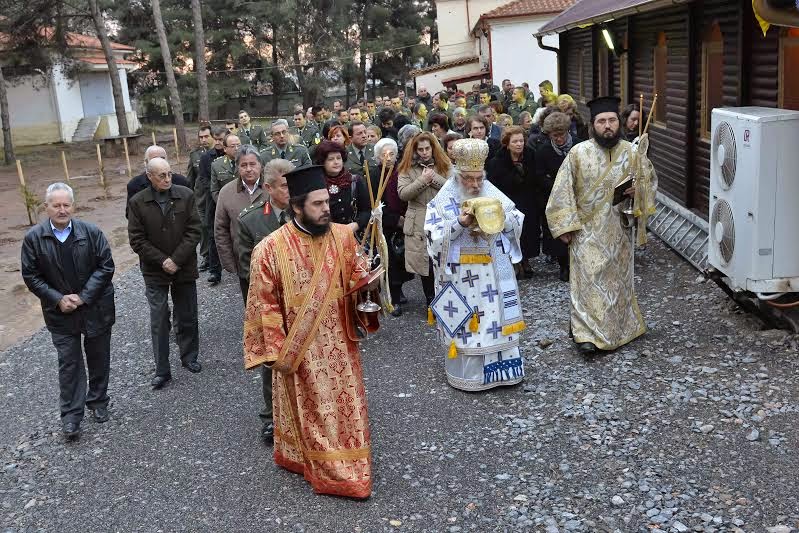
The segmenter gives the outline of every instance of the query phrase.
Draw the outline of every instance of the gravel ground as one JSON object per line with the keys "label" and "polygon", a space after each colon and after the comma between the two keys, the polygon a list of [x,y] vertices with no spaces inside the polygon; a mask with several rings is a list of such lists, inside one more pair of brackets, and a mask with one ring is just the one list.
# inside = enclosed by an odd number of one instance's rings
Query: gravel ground
{"label": "gravel ground", "polygon": [[587,360],[576,352],[567,337],[567,286],[557,281],[555,266],[537,262],[538,277],[521,283],[528,326],[525,341],[527,381],[514,388],[469,395],[447,387],[443,371],[443,350],[435,346],[432,328],[425,323],[418,280],[406,286],[411,303],[402,317],[385,319],[383,331],[363,344],[374,451],[374,495],[365,503],[315,495],[301,477],[277,468],[258,438],[259,372],[243,372],[240,344],[242,307],[237,280],[228,277],[215,289],[200,283],[202,374],[173,369],[174,381],[162,391],[149,390],[153,367],[141,274],[135,268],[117,279],[117,320],[112,344],[111,421],[101,425],[85,420],[80,442],[64,444],[58,419],[55,353],[45,330],[0,355],[0,404],[5,420],[0,437],[0,520],[6,531],[493,531],[665,531],[733,531],[787,533],[799,530],[799,388],[795,383],[799,338],[781,331],[762,331],[758,320],[740,313],[716,287],[697,278],[697,273],[656,240],[638,258],[640,300],[651,332],[619,351]]}

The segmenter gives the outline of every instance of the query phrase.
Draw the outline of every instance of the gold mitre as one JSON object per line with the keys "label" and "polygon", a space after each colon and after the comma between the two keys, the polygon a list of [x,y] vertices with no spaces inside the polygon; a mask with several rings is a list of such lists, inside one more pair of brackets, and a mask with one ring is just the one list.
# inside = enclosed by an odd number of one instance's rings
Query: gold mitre
{"label": "gold mitre", "polygon": [[462,212],[473,214],[481,231],[487,235],[497,234],[503,230],[505,222],[505,214],[500,200],[496,198],[484,197],[479,197],[463,201],[462,208]]}
{"label": "gold mitre", "polygon": [[484,170],[484,164],[489,152],[489,146],[484,140],[468,138],[470,139],[461,139],[454,141],[452,148],[454,155],[456,167],[459,171],[464,171],[468,172]]}

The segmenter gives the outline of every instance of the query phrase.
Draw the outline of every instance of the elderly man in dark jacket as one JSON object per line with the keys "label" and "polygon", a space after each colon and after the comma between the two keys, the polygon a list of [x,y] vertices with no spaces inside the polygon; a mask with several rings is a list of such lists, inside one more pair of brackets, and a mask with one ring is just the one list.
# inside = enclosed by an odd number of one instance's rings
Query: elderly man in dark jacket
{"label": "elderly man in dark jacket", "polygon": [[169,355],[170,313],[167,294],[171,291],[176,321],[176,335],[183,367],[194,373],[201,372],[201,364],[197,361],[199,348],[196,282],[198,275],[196,248],[201,236],[201,225],[193,193],[189,188],[172,184],[169,164],[163,158],[153,158],[147,164],[147,176],[152,186],[136,194],[129,203],[128,233],[130,245],[140,258],[140,267],[145,280],[146,294],[150,309],[151,333],[157,373],[151,383],[153,389],[161,389],[171,378]]}
{"label": "elderly man in dark jacket", "polygon": [[[133,196],[142,190],[150,187],[150,183],[145,172],[132,178],[126,185],[127,193],[127,201],[129,202]],[[166,150],[162,147],[157,145],[151,145],[145,151],[145,169],[149,160],[158,157],[162,158],[166,160],[167,158]],[[191,184],[187,178],[179,174],[174,173],[172,176],[172,183],[178,185],[187,187],[191,187]],[[126,203],[126,209],[125,216],[128,217],[128,208]]]}
{"label": "elderly man in dark jacket", "polygon": [[[112,280],[115,268],[108,242],[101,230],[92,224],[73,218],[74,195],[70,186],[57,182],[47,188],[45,206],[48,217],[26,233],[21,252],[21,270],[25,285],[40,299],[45,322],[58,354],[61,420],[65,437],[70,441],[79,437],[85,406],[92,410],[95,421],[106,422],[109,418],[107,407],[109,400],[107,389],[109,376],[111,328],[115,320],[114,291]],[[81,347],[81,336],[86,354],[89,382],[89,389],[87,394],[86,374]]]}

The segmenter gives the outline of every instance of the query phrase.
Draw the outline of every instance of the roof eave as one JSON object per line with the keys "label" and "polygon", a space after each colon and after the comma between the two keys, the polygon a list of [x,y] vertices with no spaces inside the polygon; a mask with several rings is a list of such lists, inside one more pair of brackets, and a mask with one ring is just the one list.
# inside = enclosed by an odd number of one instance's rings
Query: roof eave
{"label": "roof eave", "polygon": [[[665,8],[677,5],[681,5],[693,2],[693,0],[652,0],[650,2],[636,6],[602,14],[561,25],[556,25],[550,28],[546,25],[538,32],[534,34],[535,38],[562,33],[575,28],[608,22],[620,18]],[[566,9],[561,15],[569,13]],[[550,23],[557,23],[557,18]]]}

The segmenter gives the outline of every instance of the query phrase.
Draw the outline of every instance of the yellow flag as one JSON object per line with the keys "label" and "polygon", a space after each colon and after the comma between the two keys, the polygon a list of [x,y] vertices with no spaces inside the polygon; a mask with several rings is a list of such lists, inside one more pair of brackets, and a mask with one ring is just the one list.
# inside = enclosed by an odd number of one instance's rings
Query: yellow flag
{"label": "yellow flag", "polygon": [[760,26],[764,36],[765,37],[769,29],[771,24],[762,18],[757,12],[755,5],[755,0],[752,0],[752,4],[753,12]]}

